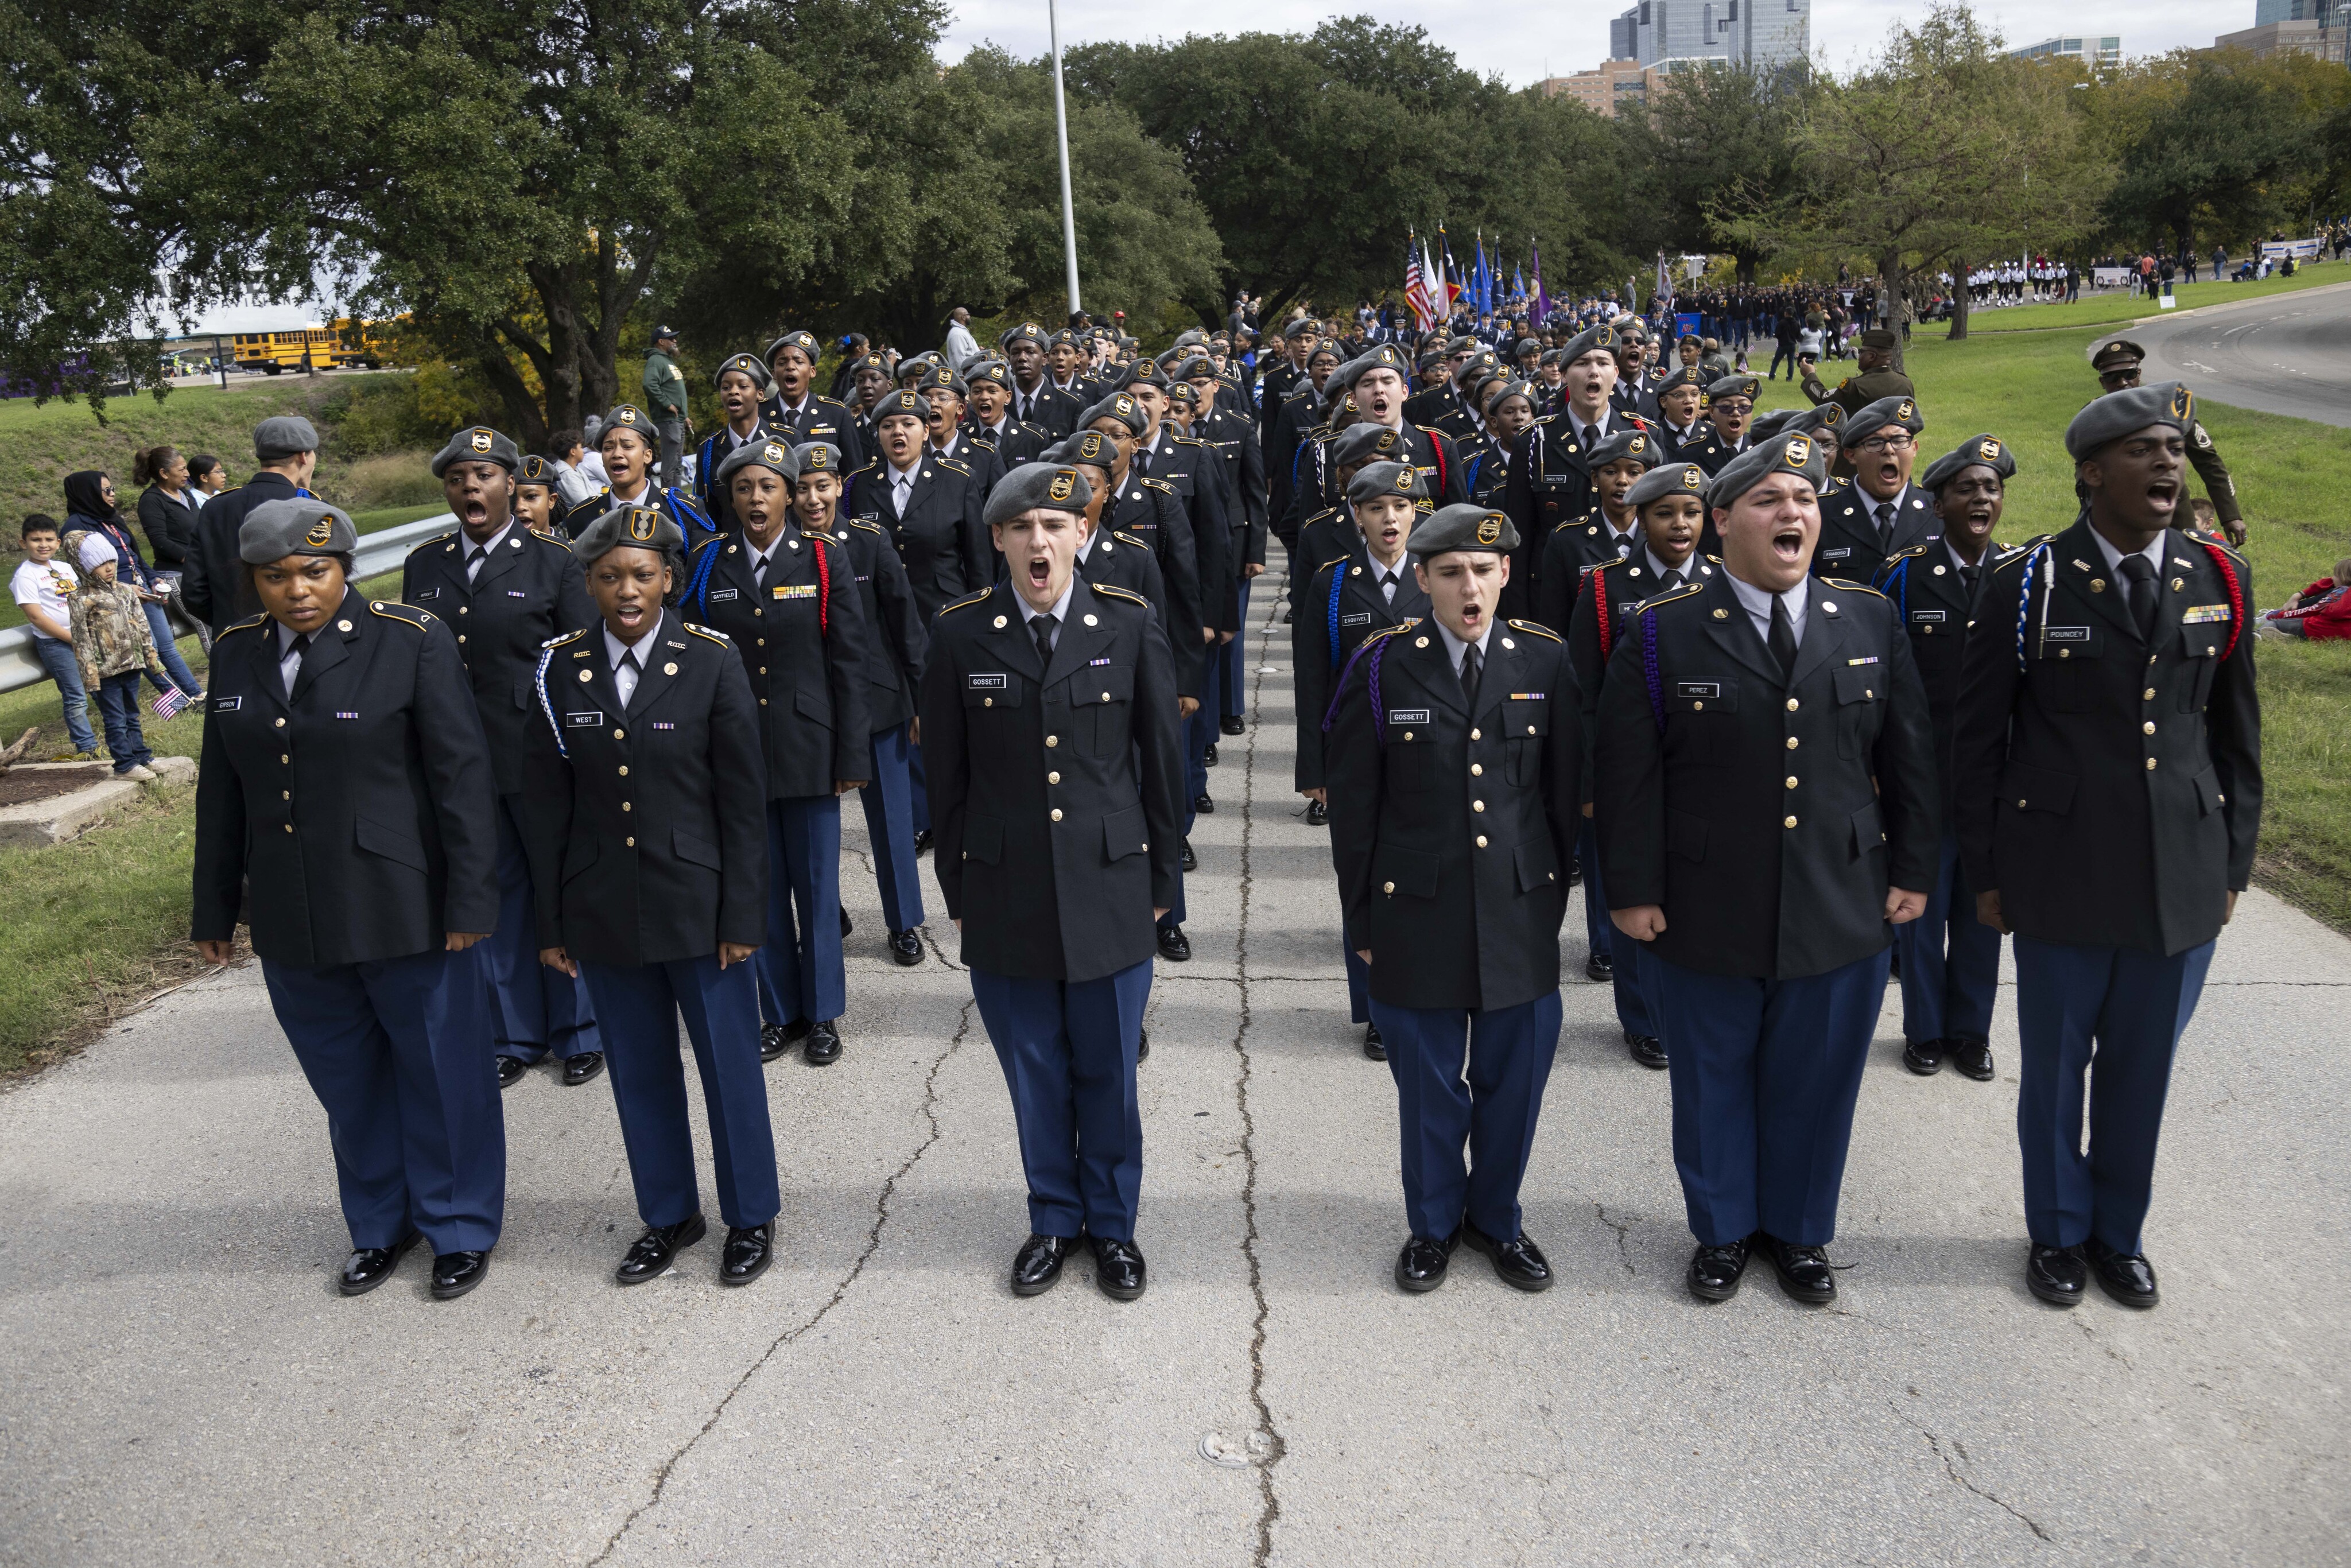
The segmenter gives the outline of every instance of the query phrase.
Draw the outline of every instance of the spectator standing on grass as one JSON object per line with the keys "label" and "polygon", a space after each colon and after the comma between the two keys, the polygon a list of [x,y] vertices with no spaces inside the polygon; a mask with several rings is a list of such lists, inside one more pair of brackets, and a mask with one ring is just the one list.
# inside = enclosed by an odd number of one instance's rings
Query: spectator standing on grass
{"label": "spectator standing on grass", "polygon": [[64,485],[68,514],[64,542],[78,554],[80,542],[73,537],[83,530],[103,537],[113,549],[123,586],[136,593],[145,609],[152,637],[162,655],[161,666],[153,678],[160,692],[176,688],[191,697],[203,695],[203,686],[177,652],[175,639],[162,609],[172,593],[160,585],[140,553],[136,540],[119,514],[119,499],[110,476],[94,469],[68,475]]}
{"label": "spectator standing on grass", "polygon": [[161,663],[141,595],[131,584],[117,580],[118,560],[111,542],[102,535],[92,531],[82,538],[79,559],[89,578],[70,598],[73,649],[84,690],[96,695],[106,731],[107,746],[116,776],[144,781],[157,777],[149,766],[154,757],[144,742],[139,714],[138,693],[141,674],[152,672],[162,685]]}
{"label": "spectator standing on grass", "polygon": [[208,626],[215,637],[234,622],[260,609],[238,555],[238,534],[244,519],[253,509],[268,501],[309,497],[308,484],[315,471],[319,443],[314,425],[299,415],[277,415],[261,421],[255,429],[254,444],[258,469],[245,485],[209,500],[200,515],[196,549],[186,557],[182,590],[183,604],[195,619]]}
{"label": "spectator standing on grass", "polygon": [[51,760],[96,760],[96,741],[87,712],[88,700],[74,652],[69,600],[80,584],[73,566],[57,558],[62,543],[57,524],[45,514],[27,515],[21,532],[24,558],[12,577],[12,593],[34,634],[33,650],[42,667],[57,686],[71,751]]}
{"label": "spectator standing on grass", "polygon": [[2226,275],[2227,255],[2224,246],[2216,244],[2212,255],[2212,278],[2216,281],[2223,280]]}
{"label": "spectator standing on grass", "polygon": [[967,308],[958,306],[950,314],[943,349],[949,369],[960,374],[964,367],[980,353],[978,345],[969,328],[970,313]]}
{"label": "spectator standing on grass", "polygon": [[688,423],[687,395],[685,380],[676,361],[677,336],[674,329],[664,326],[655,329],[652,350],[645,361],[642,381],[658,433],[658,457],[661,484],[667,488],[682,485],[682,455]]}

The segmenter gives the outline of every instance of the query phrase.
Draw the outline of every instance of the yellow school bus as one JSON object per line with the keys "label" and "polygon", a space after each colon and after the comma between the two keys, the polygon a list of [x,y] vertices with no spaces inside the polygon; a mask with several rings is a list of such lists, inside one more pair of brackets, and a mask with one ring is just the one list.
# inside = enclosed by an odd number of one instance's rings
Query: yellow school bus
{"label": "yellow school bus", "polygon": [[237,369],[276,375],[286,371],[359,366],[374,370],[385,361],[385,353],[371,323],[360,322],[355,333],[349,319],[340,319],[331,325],[287,331],[236,334],[234,338],[234,359]]}

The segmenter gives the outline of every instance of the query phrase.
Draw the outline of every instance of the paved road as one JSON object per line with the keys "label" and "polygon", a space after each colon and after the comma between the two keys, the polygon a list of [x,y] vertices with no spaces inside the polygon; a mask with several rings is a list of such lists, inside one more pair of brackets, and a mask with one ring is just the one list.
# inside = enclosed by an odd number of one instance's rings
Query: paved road
{"label": "paved road", "polygon": [[2146,381],[2183,380],[2200,396],[2221,403],[2351,426],[2351,284],[2337,284],[2235,305],[2199,309],[2174,320],[2160,320],[2120,330],[2148,349]]}
{"label": "paved road", "polygon": [[1866,1076],[1844,1196],[1840,1307],[1807,1312],[1761,1277],[1733,1303],[1700,1306],[1679,1285],[1689,1244],[1668,1155],[1667,1082],[1630,1063],[1574,945],[1565,1030],[1526,1203],[1563,1283],[1536,1299],[1504,1289],[1472,1254],[1438,1295],[1405,1299],[1387,1277],[1402,1232],[1393,1089],[1345,1025],[1326,843],[1290,794],[1287,654],[1272,641],[1250,736],[1225,743],[1193,897],[1196,962],[1161,970],[1145,1071],[1147,1299],[1112,1304],[1080,1267],[1051,1295],[1016,1301],[1001,1275],[1025,1228],[1006,1092],[951,955],[890,968],[861,847],[847,851],[854,950],[847,1055],[832,1069],[770,1068],[789,1253],[757,1288],[719,1290],[708,1245],[658,1283],[622,1292],[607,1273],[636,1228],[610,1093],[535,1074],[506,1097],[511,1166],[507,1235],[488,1283],[457,1304],[429,1301],[419,1260],[375,1295],[347,1302],[330,1286],[344,1249],[322,1124],[249,971],[184,989],[0,1104],[0,1560],[12,1563],[1037,1564],[2346,1563],[2346,1306],[2334,1291],[2351,1213],[2351,1071],[2343,1052],[2351,945],[2257,893],[2226,937],[2179,1067],[2150,1243],[2168,1299],[2146,1315],[2097,1300],[2060,1314],[2023,1292],[2011,1019],[2000,1019],[1998,1082],[1907,1076],[1889,1009]]}

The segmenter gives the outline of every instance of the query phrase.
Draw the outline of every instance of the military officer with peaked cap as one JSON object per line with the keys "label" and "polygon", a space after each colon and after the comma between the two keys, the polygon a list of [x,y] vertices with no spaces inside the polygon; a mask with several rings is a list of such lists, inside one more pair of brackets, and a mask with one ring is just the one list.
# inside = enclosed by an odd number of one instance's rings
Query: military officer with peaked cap
{"label": "military officer with peaked cap", "polygon": [[[2200,421],[2192,421],[2187,434],[2189,462],[2204,483],[2217,519],[2231,544],[2241,549],[2248,536],[2240,504],[2231,474]],[[2098,376],[2103,393],[2140,386],[2145,349],[2130,340],[2116,338],[2102,345],[2092,356],[2092,367]],[[2077,496],[2086,503],[2086,494],[2077,486]]]}
{"label": "military officer with peaked cap", "polygon": [[1843,379],[1834,390],[1824,387],[1814,370],[1807,368],[1799,386],[1814,405],[1834,402],[1851,415],[1871,403],[1889,399],[1916,398],[1916,388],[1909,379],[1891,367],[1901,345],[1897,333],[1890,329],[1867,329],[1858,335],[1855,350],[1857,374]]}
{"label": "military officer with peaked cap", "polygon": [[1399,1287],[1417,1293],[1441,1285],[1459,1240],[1486,1252],[1502,1281],[1522,1291],[1547,1290],[1554,1278],[1538,1245],[1524,1232],[1518,1197],[1561,1025],[1559,934],[1579,799],[1580,731],[1575,686],[1562,640],[1532,622],[1495,622],[1515,537],[1501,512],[1455,504],[1416,527],[1407,544],[1430,605],[1429,618],[1367,640],[1342,680],[1330,716],[1325,763],[1345,925],[1364,941],[1372,1010],[1399,1092],[1403,1182],[1410,1235],[1394,1267]]}
{"label": "military officer with peaked cap", "polygon": [[762,421],[768,434],[786,438],[786,444],[824,441],[841,446],[854,473],[871,458],[858,419],[842,402],[813,392],[816,366],[821,351],[815,336],[804,330],[793,330],[769,343],[765,354],[774,388],[761,406]]}
{"label": "military officer with peaked cap", "polygon": [[1933,498],[1940,537],[1906,548],[1888,561],[1876,580],[1908,634],[1932,717],[1938,772],[1944,782],[1942,842],[1937,879],[1921,918],[1895,929],[1902,992],[1906,1067],[1923,1077],[1938,1072],[1948,1059],[1967,1078],[1987,1082],[1996,1075],[1989,1039],[2000,964],[2000,932],[1980,922],[1959,856],[1951,761],[1953,727],[1960,696],[1963,645],[1977,618],[1981,580],[2001,549],[1993,540],[2016,460],[2005,441],[1983,432],[1937,460],[1921,476],[1920,487]]}
{"label": "military officer with peaked cap", "polygon": [[1809,575],[1823,470],[1809,437],[1783,434],[1732,461],[1708,489],[1725,553],[1715,573],[1643,603],[1609,659],[1594,745],[1594,812],[1613,922],[1631,940],[1646,943],[1673,1092],[1675,1156],[1697,1245],[1687,1283],[1702,1300],[1725,1300],[1737,1291],[1753,1249],[1768,1251],[1787,1293],[1808,1305],[1834,1301],[1837,1286],[1823,1249],[1832,1238],[1855,1104],[1887,974],[1887,925],[1917,918],[1932,882],[1940,825],[1931,722],[1906,637],[1884,598],[1860,584]]}
{"label": "military officer with peaked cap", "polygon": [[401,600],[434,614],[455,631],[489,746],[496,794],[496,871],[501,896],[497,926],[481,955],[490,987],[500,1086],[517,1083],[528,1067],[551,1053],[562,1063],[566,1085],[583,1085],[601,1071],[603,1061],[592,1011],[577,982],[541,966],[531,929],[534,894],[521,831],[522,799],[531,786],[522,770],[526,732],[539,720],[531,686],[541,646],[550,638],[592,624],[598,619],[569,544],[530,530],[513,514],[514,471],[521,459],[513,441],[486,426],[458,431],[431,462],[460,530],[455,538],[423,544],[404,559]]}
{"label": "military officer with peaked cap", "polygon": [[872,781],[869,632],[847,549],[828,534],[803,535],[792,509],[799,462],[778,440],[739,446],[722,465],[715,482],[730,496],[738,531],[704,547],[691,560],[680,611],[730,638],[744,667],[757,708],[765,768],[768,892],[766,940],[755,962],[763,1016],[762,1058],[770,1061],[802,1040],[810,1065],[830,1065],[841,1052],[839,1020],[846,1006],[839,890],[841,795]]}
{"label": "military officer with peaked cap", "polygon": [[214,643],[197,796],[191,936],[207,962],[226,964],[241,913],[247,919],[275,1014],[326,1113],[351,1251],[338,1283],[347,1296],[374,1290],[420,1239],[433,1248],[433,1294],[452,1299],[480,1283],[501,1229],[505,1185],[504,1131],[478,945],[498,919],[496,782],[461,651],[446,624],[425,610],[360,597],[349,580],[358,535],[347,514],[314,498],[278,498],[252,507],[239,527],[238,553],[261,613],[232,624]]}
{"label": "military officer with peaked cap", "polygon": [[2013,935],[2022,1067],[2018,1117],[2030,1249],[2026,1282],[2043,1301],[2078,1301],[2090,1273],[2122,1304],[2151,1308],[2159,1290],[2141,1238],[2172,1059],[2199,999],[2216,941],[2251,873],[2262,802],[2259,712],[2247,617],[2255,601],[2249,568],[2222,544],[2179,529],[2194,399],[2177,382],[2112,392],[2084,408],[2067,427],[2066,446],[2091,499],[2086,516],[2055,537],[2001,559],[1988,578],[1964,657],[1954,748],[1961,856],[1983,920]]}
{"label": "military officer with peaked cap", "polygon": [[605,512],[575,540],[600,624],[553,641],[543,652],[535,686],[544,723],[531,732],[528,837],[542,962],[585,977],[601,1029],[640,1218],[646,1228],[628,1248],[614,1275],[622,1286],[653,1281],[705,1235],[677,1034],[682,1013],[705,1100],[721,1215],[729,1228],[716,1270],[722,1284],[748,1284],[770,1265],[779,1192],[759,1049],[758,998],[750,964],[766,936],[768,867],[761,723],[740,656],[723,634],[688,622],[668,603],[681,583],[683,535],[662,511],[639,506]]}
{"label": "military officer with peaked cap", "polygon": [[1915,399],[1904,395],[1870,403],[1841,422],[1842,451],[1853,468],[1852,478],[1822,493],[1820,537],[1811,569],[1818,575],[1866,582],[1875,579],[1888,559],[1905,549],[1939,538],[1940,527],[1928,493],[1911,481],[1923,420]]}
{"label": "military officer with peaked cap", "polygon": [[1081,1235],[1091,1242],[1098,1287],[1120,1301],[1144,1293],[1146,1264],[1134,1241],[1143,1160],[1136,1064],[1155,944],[1154,925],[1175,894],[1180,770],[1173,658],[1149,604],[1122,590],[1083,583],[1071,570],[1089,486],[1074,467],[1038,464],[1014,470],[989,498],[988,527],[1008,567],[1008,580],[946,607],[936,619],[921,704],[936,841],[935,870],[971,975],[974,996],[1009,1084],[1027,1182],[1030,1234],[1012,1263],[1012,1291],[1029,1296],[1050,1288]]}

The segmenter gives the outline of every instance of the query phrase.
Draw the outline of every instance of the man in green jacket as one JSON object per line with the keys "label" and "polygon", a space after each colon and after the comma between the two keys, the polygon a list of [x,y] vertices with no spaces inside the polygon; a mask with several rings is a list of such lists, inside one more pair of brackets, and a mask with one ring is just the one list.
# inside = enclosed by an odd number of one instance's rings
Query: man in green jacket
{"label": "man in green jacket", "polygon": [[676,361],[677,338],[675,329],[665,325],[657,328],[643,368],[643,383],[649,407],[654,417],[660,438],[661,483],[666,486],[683,485],[682,456],[687,425],[687,398],[685,379]]}

